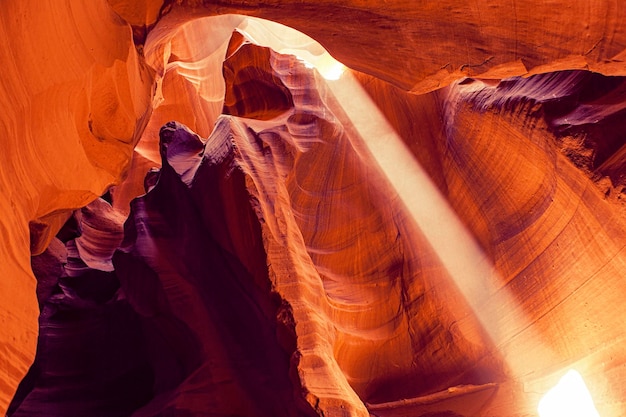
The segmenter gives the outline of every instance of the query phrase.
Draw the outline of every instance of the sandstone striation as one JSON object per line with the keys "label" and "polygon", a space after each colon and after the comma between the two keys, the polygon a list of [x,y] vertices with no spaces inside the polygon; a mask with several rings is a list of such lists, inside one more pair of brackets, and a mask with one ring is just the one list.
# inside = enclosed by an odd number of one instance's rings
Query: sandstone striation
{"label": "sandstone striation", "polygon": [[15,1],[6,2],[0,15],[2,77],[0,100],[4,109],[0,125],[3,149],[0,158],[0,192],[3,196],[0,203],[2,237],[0,271],[0,320],[3,329],[0,333],[0,408],[5,409],[17,385],[29,367],[35,351],[38,313],[34,278],[30,269],[30,254],[42,253],[72,211],[83,206],[103,193],[108,186],[117,181],[130,158],[138,129],[149,112],[152,72],[144,63],[133,44],[128,25],[103,0],[92,2],[67,2],[60,6],[54,0],[34,3]]}
{"label": "sandstone striation", "polygon": [[[626,376],[623,343],[626,247],[624,113],[626,109],[624,6],[610,2],[517,2],[444,0],[436,6],[403,1],[341,2],[154,1],[22,2],[10,0],[0,14],[3,72],[0,82],[1,121],[0,206],[0,410],[11,416],[301,415],[452,416],[535,416],[539,399],[571,367],[582,373],[601,417],[624,415]],[[351,68],[344,70],[324,48]],[[284,23],[304,33],[259,18]]]}
{"label": "sandstone striation", "polygon": [[[113,252],[119,245],[123,221],[106,201],[99,199],[81,210],[75,212],[43,254],[31,258],[33,271],[38,280],[38,297],[41,313],[39,319],[39,337],[35,361],[21,383],[7,412],[11,416],[31,416],[44,414],[48,416],[89,415],[94,416],[127,416],[151,398],[154,376],[147,349],[148,340],[139,315],[131,306],[120,291],[120,285],[111,263]],[[158,346],[158,340],[150,343]]]}
{"label": "sandstone striation", "polygon": [[609,75],[625,75],[623,65],[626,37],[621,26],[626,10],[622,4],[609,1],[596,2],[592,5],[583,0],[570,1],[560,0],[551,2],[533,1],[523,3],[481,0],[469,4],[451,0],[442,1],[436,6],[400,0],[393,1],[379,0],[364,2],[357,0],[312,2],[288,1],[230,1],[210,2],[194,0],[164,2],[164,23],[177,24],[193,17],[231,13],[248,15],[278,22],[301,31],[316,39],[339,60],[352,68],[375,76],[415,93],[422,93],[443,87],[463,76],[476,76],[493,79],[519,75],[574,69],[584,69]]}

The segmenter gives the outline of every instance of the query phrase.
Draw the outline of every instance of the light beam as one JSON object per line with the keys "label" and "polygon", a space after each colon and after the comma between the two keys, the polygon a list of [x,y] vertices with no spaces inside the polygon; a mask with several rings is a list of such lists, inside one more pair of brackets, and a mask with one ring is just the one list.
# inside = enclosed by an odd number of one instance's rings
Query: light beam
{"label": "light beam", "polygon": [[582,377],[576,370],[569,370],[559,381],[553,388],[546,393],[539,403],[538,408],[539,417],[600,417],[592,398]]}

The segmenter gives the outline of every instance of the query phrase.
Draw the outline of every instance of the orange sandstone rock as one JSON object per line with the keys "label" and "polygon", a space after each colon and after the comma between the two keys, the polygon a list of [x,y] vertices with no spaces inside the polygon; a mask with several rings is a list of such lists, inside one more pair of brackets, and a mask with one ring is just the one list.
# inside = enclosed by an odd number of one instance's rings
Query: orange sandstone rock
{"label": "orange sandstone rock", "polygon": [[136,139],[136,129],[149,114],[152,71],[144,65],[131,39],[129,26],[113,12],[106,1],[65,3],[47,2],[28,3],[11,1],[5,3],[0,15],[2,76],[0,99],[3,109],[1,128],[0,189],[3,197],[0,204],[2,237],[0,271],[0,317],[2,321],[0,367],[0,409],[5,409],[17,384],[32,361],[37,333],[37,305],[35,295],[35,281],[30,270],[28,253],[42,253],[71,210],[87,204],[117,180],[128,162]]}
{"label": "orange sandstone rock", "polygon": [[[209,142],[196,138],[186,162],[169,155],[170,182],[193,190],[196,172],[216,180],[178,208],[160,185],[141,201],[157,200],[156,220],[175,240],[143,233],[140,220],[122,248],[123,289],[138,315],[167,317],[156,325],[172,340],[195,340],[193,355],[174,349],[182,370],[157,362],[144,365],[168,369],[131,409],[143,416],[174,409],[200,414],[208,391],[229,394],[210,397],[214,413],[298,413],[402,415],[532,415],[539,397],[565,368],[574,366],[584,373],[602,417],[624,414],[624,352],[621,346],[624,311],[624,140],[623,135],[624,79],[624,66],[623,5],[607,1],[510,2],[483,0],[469,4],[448,0],[433,5],[401,1],[346,2],[148,1],[5,3],[0,14],[2,78],[0,92],[3,151],[0,155],[0,227],[3,239],[0,245],[0,409],[6,409],[35,352],[37,305],[29,255],[41,253],[54,241],[46,266],[84,257],[93,267],[113,249],[94,247],[87,232],[65,256],[54,236],[73,210],[86,205],[111,187],[115,208],[128,213],[127,202],[142,191],[137,181],[152,164],[160,165],[156,134],[167,120],[180,120]],[[353,123],[355,113],[375,112],[362,103],[353,108],[299,61],[250,45],[227,49],[233,29],[270,33],[263,41],[277,50],[291,48],[276,37],[288,33],[239,16],[200,17],[237,13],[279,21],[309,34],[350,67],[368,74],[353,74],[388,121],[386,129]],[[203,272],[198,246],[186,253],[185,222],[165,215],[169,212],[198,220],[211,239],[196,230],[189,232],[219,253],[211,258],[239,282],[215,294],[198,282],[185,283],[186,262]],[[262,315],[245,302],[232,327],[224,309],[246,295],[246,284],[255,290],[249,298],[263,303]],[[394,145],[394,129],[403,145],[395,175],[385,150]],[[154,239],[156,247],[176,254],[165,268],[145,242]],[[436,201],[445,201],[436,216],[420,219],[419,214]],[[298,38],[296,47],[320,56],[320,47]],[[246,346],[253,339],[271,359],[266,363]],[[218,165],[227,158],[237,165],[210,169],[201,162]],[[50,271],[38,291],[49,296]],[[221,116],[214,134],[212,127],[223,107],[230,116]],[[23,412],[38,413],[19,397]],[[263,374],[281,388],[268,390]],[[245,398],[235,406],[218,398]],[[141,298],[144,284],[155,299]],[[269,288],[280,296],[280,303],[268,296]],[[173,368],[178,378],[165,383]],[[140,272],[146,276],[133,283],[132,276]],[[234,384],[224,392],[221,380]],[[354,103],[366,96],[352,93]],[[410,168],[413,157],[422,168]],[[256,240],[247,239],[256,226]]]}

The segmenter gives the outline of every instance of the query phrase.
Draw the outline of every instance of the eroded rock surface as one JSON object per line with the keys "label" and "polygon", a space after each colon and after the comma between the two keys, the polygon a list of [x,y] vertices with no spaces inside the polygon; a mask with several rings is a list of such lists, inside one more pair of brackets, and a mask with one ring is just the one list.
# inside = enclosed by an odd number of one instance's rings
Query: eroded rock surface
{"label": "eroded rock surface", "polygon": [[[490,346],[479,334],[466,335],[448,330],[462,307],[447,308],[440,298],[427,296],[431,290],[453,298],[456,293],[449,281],[439,282],[436,274],[423,274],[423,269],[438,262],[424,241],[421,247],[410,247],[409,237],[421,238],[409,225],[398,200],[391,204],[382,195],[394,196],[368,155],[358,155],[358,137],[350,136],[322,100],[323,81],[293,57],[279,55],[266,48],[243,44],[225,63],[227,94],[240,100],[225,107],[233,115],[221,117],[206,144],[179,124],[167,124],[161,131],[161,152],[165,161],[154,190],[134,202],[122,249],[115,259],[116,269],[131,303],[145,315],[178,319],[194,342],[179,353],[191,362],[179,371],[185,378],[172,393],[162,394],[166,411],[227,414],[235,411],[255,415],[285,413],[368,414],[363,401],[384,401],[412,397],[458,384],[491,382],[503,377],[497,356],[489,356]],[[255,107],[247,107],[245,98],[258,92],[255,82],[263,83],[266,93]],[[180,337],[164,326],[164,337],[177,344]],[[312,167],[324,166],[325,176],[313,175]],[[454,360],[443,362],[441,345]],[[261,76],[240,82],[252,70]],[[379,227],[383,223],[399,224],[393,230]],[[278,117],[266,117],[274,104]],[[275,103],[273,90],[286,98]],[[272,393],[262,390],[268,383]]]}
{"label": "eroded rock surface", "polygon": [[[37,297],[41,313],[38,357],[15,397],[9,413],[19,415],[100,415],[219,414],[284,415],[323,413],[327,415],[533,415],[539,398],[569,366],[582,371],[602,417],[624,414],[624,262],[624,52],[623,7],[612,2],[526,2],[523,8],[513,2],[440,3],[436,8],[410,2],[272,2],[110,2],[6,2],[0,15],[4,70],[0,88],[2,119],[0,287],[0,408],[6,408],[35,354]],[[312,56],[323,56],[322,47],[270,24],[235,16],[205,17],[234,12],[276,20],[308,32],[345,63],[370,75],[347,71],[357,82],[342,93],[298,60],[252,44],[237,33],[229,43],[233,29],[287,54],[303,47]],[[54,235],[75,211],[112,186],[113,208],[100,201],[82,212],[83,236]],[[145,179],[152,192],[134,202],[120,251],[121,225],[131,199],[143,191],[143,174],[163,157],[163,169]],[[397,141],[410,162],[385,162]],[[441,214],[425,220],[418,215],[441,199]],[[390,126],[367,130],[379,123],[371,99]],[[36,292],[28,255],[45,253],[31,262],[38,281]],[[169,119],[183,122],[163,128],[160,150],[157,133]],[[437,221],[458,226],[438,229]]]}
{"label": "eroded rock surface", "polygon": [[8,416],[52,416],[85,415],[106,417],[113,416],[127,416],[151,399],[154,383],[154,371],[149,359],[148,345],[159,346],[159,340],[148,340],[149,329],[145,329],[140,317],[121,293],[119,280],[112,268],[111,258],[121,241],[115,237],[121,235],[123,221],[104,200],[99,199],[74,214],[44,253],[32,258],[33,271],[38,280],[38,297],[41,313],[39,319],[39,334],[36,358],[28,373],[22,381],[7,412]]}

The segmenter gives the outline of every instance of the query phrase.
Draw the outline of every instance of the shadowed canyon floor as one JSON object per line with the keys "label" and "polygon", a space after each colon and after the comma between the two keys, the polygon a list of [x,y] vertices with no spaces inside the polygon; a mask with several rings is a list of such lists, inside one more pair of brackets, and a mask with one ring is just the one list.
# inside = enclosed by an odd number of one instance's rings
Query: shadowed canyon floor
{"label": "shadowed canyon floor", "polygon": [[[404,2],[274,4],[239,2],[127,2],[113,1],[42,3],[38,8],[10,1],[0,23],[5,34],[24,33],[21,45],[7,36],[3,53],[7,63],[0,98],[10,105],[2,119],[6,148],[0,168],[2,245],[0,329],[0,403],[9,416],[425,416],[536,416],[539,401],[570,368],[581,373],[601,417],[621,416],[625,410],[626,362],[623,329],[626,324],[626,172],[626,81],[621,58],[626,47],[620,23],[621,5],[568,3],[556,21],[531,34],[546,6],[537,4],[533,13],[483,0],[461,14],[459,2],[447,1],[433,9]],[[242,15],[270,18],[308,32],[351,68],[344,68],[310,37],[275,23]],[[587,25],[580,42],[557,27],[560,21]],[[508,17],[487,24],[489,17]]]}

